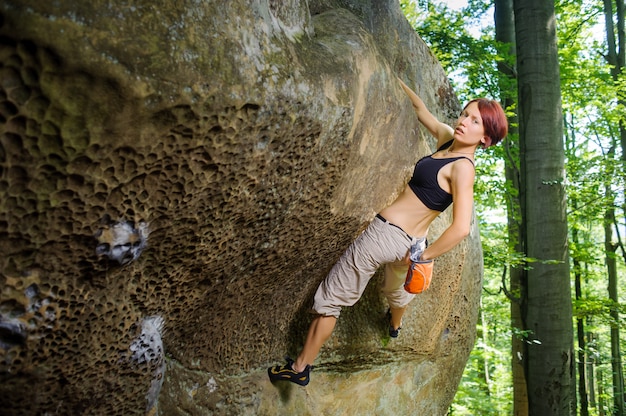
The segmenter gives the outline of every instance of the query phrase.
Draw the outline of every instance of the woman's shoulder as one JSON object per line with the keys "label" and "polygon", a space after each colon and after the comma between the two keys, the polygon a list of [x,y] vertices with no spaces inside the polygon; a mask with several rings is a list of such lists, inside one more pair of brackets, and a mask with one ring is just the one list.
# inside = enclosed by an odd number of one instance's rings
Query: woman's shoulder
{"label": "woman's shoulder", "polygon": [[450,163],[450,175],[452,180],[459,181],[470,181],[473,183],[475,175],[475,167],[474,162],[470,159],[466,157],[459,157],[452,163]]}

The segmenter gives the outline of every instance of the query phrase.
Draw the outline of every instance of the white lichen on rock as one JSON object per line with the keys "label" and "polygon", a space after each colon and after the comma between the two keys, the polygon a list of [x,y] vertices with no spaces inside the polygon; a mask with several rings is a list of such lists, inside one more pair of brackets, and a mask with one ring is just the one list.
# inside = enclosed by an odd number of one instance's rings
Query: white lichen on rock
{"label": "white lichen on rock", "polygon": [[127,264],[137,259],[146,247],[149,233],[148,223],[141,221],[136,224],[134,222],[121,219],[112,223],[107,217],[103,221],[103,226],[94,234],[98,242],[96,249],[96,254],[101,257],[105,257],[122,265]]}
{"label": "white lichen on rock", "polygon": [[153,376],[151,381],[151,385],[146,395],[146,399],[147,403],[146,412],[150,413],[151,410],[156,407],[159,394],[163,382],[166,364],[164,357],[164,349],[161,335],[164,323],[164,319],[160,316],[150,316],[143,319],[141,326],[141,332],[137,338],[133,341],[129,348],[131,352],[130,361],[136,365],[143,365],[145,364],[154,368]]}

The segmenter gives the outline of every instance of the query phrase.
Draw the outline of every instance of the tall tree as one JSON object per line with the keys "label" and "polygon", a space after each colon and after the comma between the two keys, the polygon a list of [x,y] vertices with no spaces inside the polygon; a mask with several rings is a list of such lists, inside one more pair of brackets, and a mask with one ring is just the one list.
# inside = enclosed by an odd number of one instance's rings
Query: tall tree
{"label": "tall tree", "polygon": [[[611,206],[606,210],[604,221],[606,262],[609,285],[609,297],[613,302],[611,306],[610,314],[612,319],[610,324],[611,332],[611,348],[613,383],[613,399],[614,415],[619,416],[624,416],[624,387],[623,374],[621,366],[619,324],[619,313],[617,307],[617,265],[616,256],[617,246],[613,240],[613,229],[615,222],[615,208]],[[614,200],[614,196],[610,181],[607,181],[605,197],[609,200]],[[613,147],[610,153],[614,152]],[[608,178],[612,177],[607,175]]]}
{"label": "tall tree", "polygon": [[[522,286],[523,269],[518,265],[512,265],[509,270],[510,284],[509,295],[512,333],[511,342],[511,365],[513,388],[513,416],[528,416],[528,403],[526,379],[523,364],[523,359],[526,355],[526,344],[520,334],[523,327],[521,308],[521,299],[526,296],[522,291]],[[518,121],[516,113],[510,113],[509,118],[510,127],[508,140],[503,143],[505,147],[505,175],[510,192],[508,192],[507,209],[507,223],[509,244],[514,252],[523,252],[521,233],[520,192],[519,159],[517,128]],[[495,0],[494,6],[495,39],[508,47],[506,56],[515,57],[515,25],[513,7],[513,0]],[[516,77],[515,62],[510,59],[498,61],[498,69],[501,76],[500,89],[502,102],[506,108],[512,108],[517,98],[515,92],[510,86],[515,83]],[[506,288],[504,281],[502,286]]]}
{"label": "tall tree", "polygon": [[515,28],[518,80],[522,218],[524,243],[528,257],[537,259],[528,269],[524,280],[526,296],[523,300],[523,319],[530,338],[524,363],[528,390],[529,413],[535,415],[572,415],[573,341],[572,310],[569,269],[568,238],[564,181],[564,151],[561,100],[554,3],[547,0],[514,0]]}
{"label": "tall tree", "polygon": [[[586,372],[585,361],[586,353],[585,322],[582,316],[576,316],[577,342],[578,396],[580,399],[579,416],[589,416]],[[573,270],[575,285],[575,298],[577,302],[582,300],[583,261],[579,252],[576,248],[582,245],[577,223],[571,227],[571,242],[574,248],[571,252]],[[565,123],[565,137],[566,147],[568,154],[574,154],[576,145],[575,136],[575,131],[568,132],[569,128],[573,123],[567,123],[567,117],[564,117]],[[569,198],[571,207],[574,211],[578,211],[578,198],[570,196]]]}
{"label": "tall tree", "polygon": [[[607,269],[609,280],[608,289],[610,298],[614,305],[611,309],[611,345],[613,384],[614,414],[621,416],[626,414],[625,404],[626,398],[625,394],[620,347],[619,314],[617,307],[619,302],[618,291],[618,282],[615,259],[617,248],[613,241],[613,229],[615,222],[615,209],[611,206],[607,211],[605,218],[605,244],[607,256]],[[617,26],[616,30],[613,22],[614,18],[612,0],[603,0],[604,7],[607,41],[607,59],[612,68],[611,73],[614,81],[617,85],[624,74],[624,69],[626,65],[626,34],[624,21],[626,13],[623,0],[615,0]],[[622,149],[622,168],[626,167],[626,120],[623,116],[619,121],[620,140]],[[622,95],[618,98],[618,105],[624,108],[626,104],[626,96],[622,91]]]}

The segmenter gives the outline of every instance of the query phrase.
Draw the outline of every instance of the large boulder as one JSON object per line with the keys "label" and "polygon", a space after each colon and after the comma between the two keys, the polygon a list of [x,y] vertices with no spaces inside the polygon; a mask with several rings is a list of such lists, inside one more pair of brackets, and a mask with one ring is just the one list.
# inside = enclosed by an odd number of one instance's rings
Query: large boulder
{"label": "large boulder", "polygon": [[[396,0],[223,1],[5,0],[0,5],[0,400],[3,414],[160,414],[164,415],[301,414],[329,415],[394,414],[444,415],[452,400],[473,343],[482,275],[480,245],[476,228],[462,244],[437,260],[433,286],[410,305],[400,339],[390,341],[384,316],[387,307],[374,278],[361,302],[344,312],[334,334],[321,353],[307,388],[269,383],[265,368],[300,349],[309,323],[312,294],[336,259],[372,218],[402,190],[416,160],[433,149],[434,142],[421,128],[395,77],[400,76],[416,89],[439,118],[452,121],[459,107],[442,68],[405,19]],[[430,239],[436,239],[451,219],[447,211],[432,225]]]}

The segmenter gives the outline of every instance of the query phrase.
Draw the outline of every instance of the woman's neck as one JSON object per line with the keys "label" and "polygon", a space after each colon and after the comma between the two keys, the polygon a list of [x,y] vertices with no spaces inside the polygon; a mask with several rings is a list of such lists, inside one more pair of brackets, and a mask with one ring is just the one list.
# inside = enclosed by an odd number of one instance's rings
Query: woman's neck
{"label": "woman's neck", "polygon": [[459,151],[453,150],[450,148],[449,148],[444,151],[446,155],[447,154],[457,154],[472,155],[472,157],[475,153],[475,151],[469,151],[469,149],[464,149],[464,151]]}

